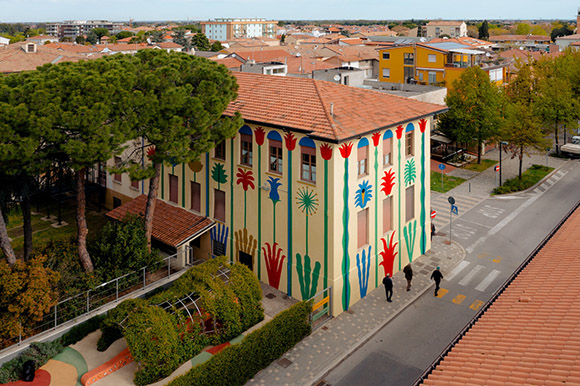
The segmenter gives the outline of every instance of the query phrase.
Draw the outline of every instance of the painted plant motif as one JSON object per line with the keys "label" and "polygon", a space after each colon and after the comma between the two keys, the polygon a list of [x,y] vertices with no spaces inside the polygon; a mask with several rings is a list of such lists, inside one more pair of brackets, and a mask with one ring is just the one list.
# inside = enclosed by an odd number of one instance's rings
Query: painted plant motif
{"label": "painted plant motif", "polygon": [[[287,235],[288,244],[287,253],[288,251],[287,268],[287,294],[292,297],[292,264],[293,242],[293,235],[292,231],[293,223],[292,215],[293,215],[291,199],[288,199],[287,213],[288,223],[287,227],[288,237]],[[292,152],[296,146],[297,139],[292,132],[286,132],[284,139],[285,145],[287,149],[288,159],[287,166],[288,164],[288,190],[289,194],[293,194],[292,185],[293,178],[292,169]]]}
{"label": "painted plant motif", "polygon": [[281,248],[279,248],[278,244],[274,242],[272,246],[268,243],[265,243],[265,247],[262,247],[262,251],[265,257],[266,268],[268,276],[269,284],[278,290],[283,266],[284,259],[287,257],[283,253]]}
{"label": "painted plant motif", "polygon": [[355,194],[355,205],[363,209],[366,207],[367,203],[371,200],[372,196],[372,187],[369,182],[366,180],[359,184],[359,188]]}
{"label": "painted plant motif", "polygon": [[252,190],[255,189],[254,180],[253,174],[251,170],[245,170],[241,168],[238,168],[238,172],[236,174],[237,179],[235,183],[239,185],[241,184],[244,191],[244,228],[246,228],[246,217],[247,209],[246,200],[247,190],[251,188]]}
{"label": "painted plant motif", "polygon": [[324,224],[324,261],[323,284],[323,288],[327,288],[328,266],[328,162],[332,156],[332,148],[329,144],[325,143],[320,146],[320,152],[322,157],[324,161]]}
{"label": "painted plant motif", "polygon": [[414,158],[407,160],[406,164],[405,165],[405,170],[404,175],[405,185],[409,185],[415,181],[416,177],[416,169],[415,162]]}
{"label": "painted plant motif", "polygon": [[[261,178],[262,174],[261,170],[262,164],[262,154],[261,147],[264,143],[265,135],[264,129],[259,125],[254,131],[256,142],[259,147],[258,152],[258,171],[257,176],[258,180],[257,182],[258,186],[261,186]],[[261,245],[261,238],[262,216],[262,190],[258,188],[258,218],[257,216],[258,224],[258,245]],[[258,268],[257,266],[258,277],[261,281],[261,261],[260,250],[258,250]]]}
{"label": "painted plant motif", "polygon": [[387,273],[391,276],[393,275],[394,261],[398,252],[396,252],[397,243],[395,241],[394,245],[393,242],[395,231],[392,232],[388,245],[385,238],[381,238],[383,245],[383,250],[380,254],[383,260],[380,264],[384,270],[385,277]]}
{"label": "painted plant motif", "polygon": [[344,159],[344,167],[345,171],[344,176],[343,201],[344,205],[342,218],[343,222],[343,236],[342,241],[343,253],[343,257],[341,265],[341,269],[343,278],[342,305],[344,311],[348,310],[350,302],[350,283],[349,279],[350,263],[348,251],[349,241],[348,225],[349,221],[349,209],[348,205],[349,199],[348,178],[349,180],[348,169],[348,158],[350,155],[352,150],[353,144],[350,142],[341,145],[339,149],[341,155]]}
{"label": "painted plant motif", "polygon": [[389,171],[385,171],[383,176],[382,178],[381,191],[384,192],[385,196],[389,196],[392,192],[392,190],[395,184],[395,174],[393,170],[394,169],[389,169]]}
{"label": "painted plant motif", "polygon": [[425,254],[427,245],[426,216],[426,175],[425,168],[426,170],[425,149],[425,133],[427,122],[424,118],[419,121],[419,126],[421,134],[421,183],[420,198],[421,202],[420,223],[421,229],[420,248],[421,254]]}
{"label": "painted plant motif", "polygon": [[360,293],[361,299],[365,297],[367,293],[368,289],[368,283],[370,270],[370,266],[371,262],[370,259],[372,246],[368,246],[368,252],[363,249],[361,255],[362,253],[362,259],[358,256],[360,255],[358,252],[356,257],[357,261],[357,265]]}
{"label": "painted plant motif", "polygon": [[404,236],[408,255],[409,259],[409,262],[412,262],[412,259],[414,248],[416,236],[416,229],[417,221],[413,221],[412,223],[410,222],[407,227],[404,227]]}
{"label": "painted plant motif", "polygon": [[[224,255],[228,254],[227,253],[227,243],[229,231],[229,227],[224,224],[218,222],[215,227],[211,228],[210,235],[212,242],[221,242],[224,246]],[[212,246],[212,256],[213,258],[217,257],[213,254],[213,244]]]}
{"label": "painted plant motif", "polygon": [[[248,230],[245,228],[234,232],[234,235],[236,248],[237,252],[238,250],[252,256],[252,266],[255,258],[255,253],[257,249],[257,241],[252,235],[248,235]],[[238,259],[239,262],[239,256]]]}
{"label": "painted plant motif", "polygon": [[[401,196],[402,198],[401,189],[402,184],[401,181],[401,149],[402,135],[404,129],[402,125],[398,125],[395,131],[397,139],[398,151],[398,173],[399,183],[397,184],[398,188],[398,229],[399,231],[402,227],[401,222],[402,217],[401,204]],[[401,242],[400,231],[398,238],[399,252],[401,247]],[[400,253],[399,256],[399,270],[401,270],[401,266]]]}
{"label": "painted plant motif", "polygon": [[[375,185],[379,190],[378,173],[378,165],[379,167],[378,159],[378,147],[380,143],[382,136],[381,132],[377,132],[372,135],[372,139],[375,150],[374,156],[375,162],[374,161],[375,179]],[[378,253],[377,255],[378,247],[378,232],[374,232],[375,238],[374,244],[375,246],[375,287],[379,286],[378,285]],[[377,196],[377,198],[374,202],[374,209],[375,229],[378,229],[378,205],[379,201]]]}
{"label": "painted plant motif", "polygon": [[304,262],[303,264],[301,255],[298,252],[296,255],[296,267],[302,296],[302,300],[306,300],[312,298],[316,294],[316,290],[320,274],[321,265],[320,262],[316,262],[313,271],[311,268],[311,258],[307,255],[304,256]]}
{"label": "painted plant motif", "polygon": [[218,190],[220,190],[220,184],[225,184],[227,181],[227,177],[225,169],[223,164],[219,163],[215,163],[212,169],[212,179],[218,183]]}

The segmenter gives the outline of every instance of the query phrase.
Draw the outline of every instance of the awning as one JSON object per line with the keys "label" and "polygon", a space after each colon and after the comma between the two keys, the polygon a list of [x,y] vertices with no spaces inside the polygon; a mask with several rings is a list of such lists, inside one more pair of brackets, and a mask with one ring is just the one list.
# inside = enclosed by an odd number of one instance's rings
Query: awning
{"label": "awning", "polygon": [[[169,204],[157,198],[153,221],[152,237],[163,244],[176,248],[189,241],[206,232],[215,226],[215,221],[207,217],[197,215],[187,210]],[[132,214],[144,216],[146,205],[147,195],[141,195],[131,201],[124,204],[107,213],[107,217],[120,221],[128,214]]]}
{"label": "awning", "polygon": [[452,140],[443,135],[437,134],[432,134],[431,136],[431,140],[447,144],[454,142]]}

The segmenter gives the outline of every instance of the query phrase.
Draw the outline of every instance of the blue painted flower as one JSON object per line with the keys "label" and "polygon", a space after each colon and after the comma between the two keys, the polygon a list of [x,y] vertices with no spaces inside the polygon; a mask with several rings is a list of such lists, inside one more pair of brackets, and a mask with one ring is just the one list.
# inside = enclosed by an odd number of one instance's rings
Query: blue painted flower
{"label": "blue painted flower", "polygon": [[266,181],[270,186],[270,190],[269,197],[272,201],[275,204],[280,201],[280,197],[279,194],[278,189],[282,184],[278,181],[280,181],[280,178],[268,177],[268,180]]}
{"label": "blue painted flower", "polygon": [[364,209],[372,197],[372,187],[369,182],[366,180],[359,184],[359,188],[355,194],[355,205],[363,209]]}

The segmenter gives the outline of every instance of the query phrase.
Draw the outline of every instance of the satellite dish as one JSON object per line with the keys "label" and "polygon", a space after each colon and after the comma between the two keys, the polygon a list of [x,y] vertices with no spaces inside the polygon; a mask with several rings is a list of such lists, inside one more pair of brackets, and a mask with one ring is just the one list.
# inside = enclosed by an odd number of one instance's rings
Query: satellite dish
{"label": "satellite dish", "polygon": [[338,81],[336,82],[340,81],[341,77],[339,74],[336,74],[333,79],[335,80],[333,81]]}

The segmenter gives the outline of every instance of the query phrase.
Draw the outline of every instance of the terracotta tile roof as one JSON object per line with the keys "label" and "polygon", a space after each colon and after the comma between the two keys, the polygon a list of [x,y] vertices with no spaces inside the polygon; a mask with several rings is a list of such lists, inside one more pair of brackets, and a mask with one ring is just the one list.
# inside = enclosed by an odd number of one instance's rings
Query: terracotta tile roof
{"label": "terracotta tile roof", "polygon": [[[203,231],[207,231],[213,226],[214,222],[212,219],[197,215],[187,210],[169,204],[157,198],[154,215],[152,237],[166,245],[176,247]],[[147,196],[141,194],[140,196],[107,213],[107,216],[121,222],[127,213],[133,214],[144,215],[145,211]]]}
{"label": "terracotta tile roof", "polygon": [[557,39],[568,40],[580,40],[580,34],[574,34],[572,35],[562,36],[557,38]]}
{"label": "terracotta tile roof", "polygon": [[[323,81],[306,78],[283,77],[244,73],[234,73],[239,85],[238,98],[229,105],[224,114],[231,115],[238,110],[245,120],[279,126],[309,133],[314,137],[333,142],[338,142],[425,116],[446,111],[445,107],[369,90],[351,87]],[[333,112],[331,116],[331,103]]]}
{"label": "terracotta tile roof", "polygon": [[284,49],[254,50],[240,49],[233,49],[234,53],[247,60],[254,60],[257,62],[268,62],[275,61],[284,62],[284,58],[292,57],[294,56]]}
{"label": "terracotta tile roof", "polygon": [[580,385],[580,301],[580,279],[580,246],[578,234],[580,227],[580,210],[578,208],[528,265],[449,353],[423,384],[428,385],[448,385],[452,382],[473,385],[557,385]]}
{"label": "terracotta tile roof", "polygon": [[500,35],[496,36],[492,36],[488,39],[493,42],[502,41],[528,41],[532,40],[537,41],[545,41],[550,42],[551,40],[552,39],[548,36],[538,35]]}
{"label": "terracotta tile roof", "polygon": [[240,60],[234,57],[227,57],[229,58],[217,59],[211,59],[220,64],[226,65],[225,66],[229,69],[235,69],[239,70],[241,65],[243,62]]}
{"label": "terracotta tile roof", "polygon": [[343,62],[347,62],[365,60],[379,59],[379,54],[374,47],[360,46],[339,46],[335,45],[333,46],[329,45],[329,46],[324,47],[336,53],[340,58]]}
{"label": "terracotta tile roof", "polygon": [[308,57],[304,56],[305,57],[291,57],[286,59],[287,71],[288,74],[310,74],[314,70],[331,69],[338,67],[336,62],[333,63],[325,61],[320,61],[313,58]]}

